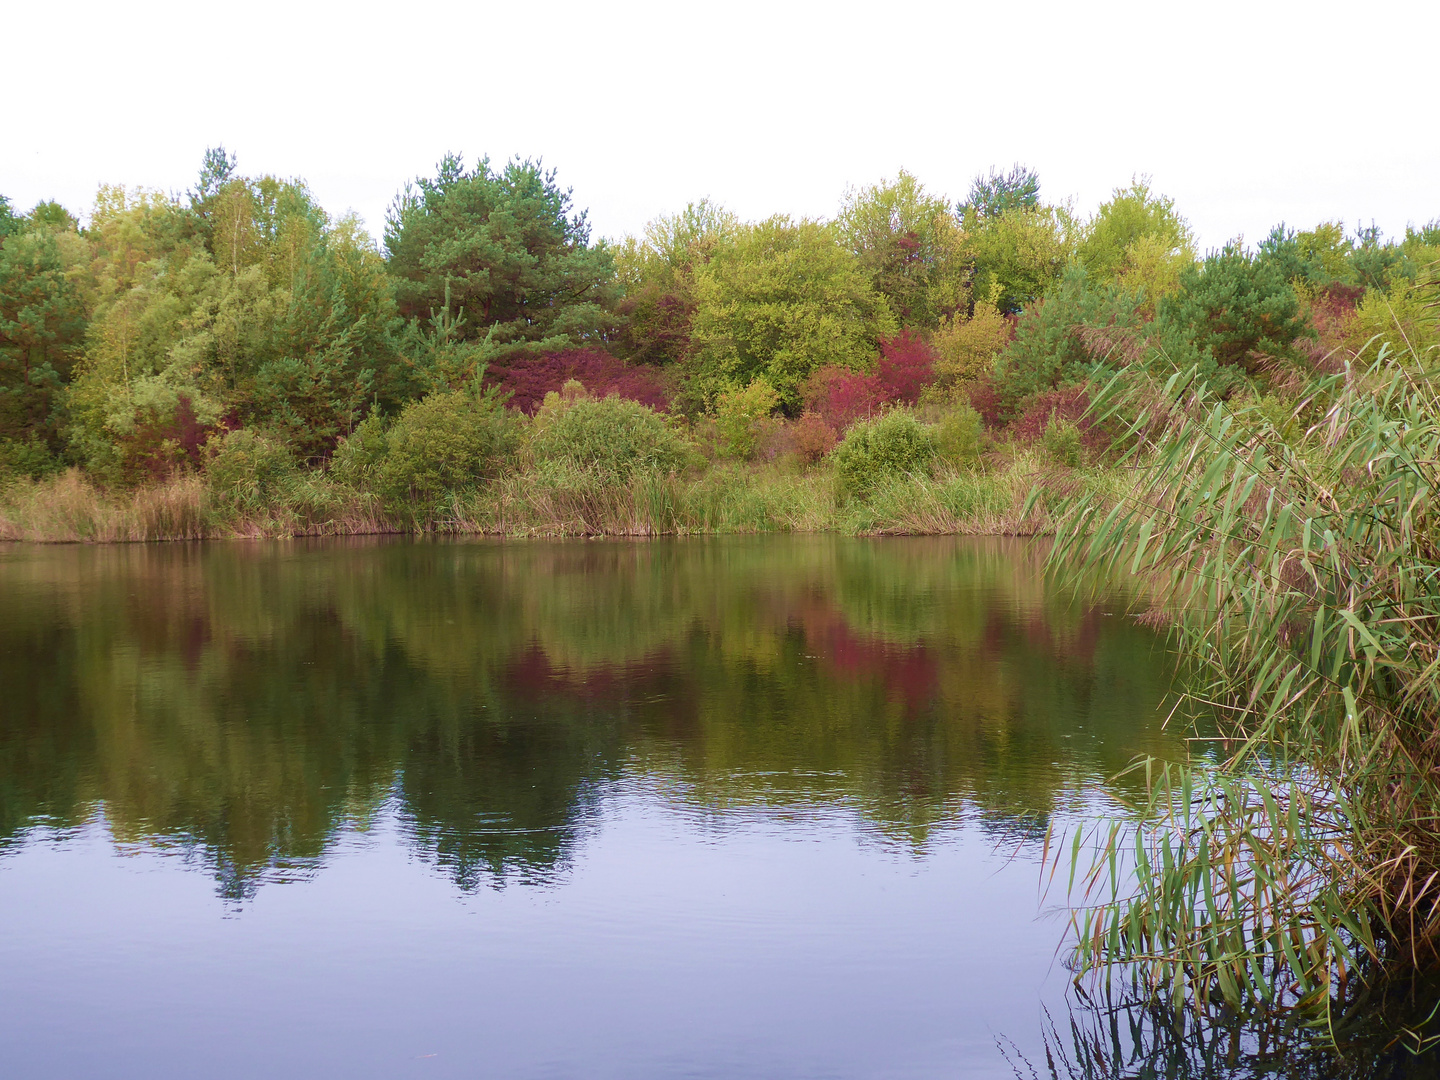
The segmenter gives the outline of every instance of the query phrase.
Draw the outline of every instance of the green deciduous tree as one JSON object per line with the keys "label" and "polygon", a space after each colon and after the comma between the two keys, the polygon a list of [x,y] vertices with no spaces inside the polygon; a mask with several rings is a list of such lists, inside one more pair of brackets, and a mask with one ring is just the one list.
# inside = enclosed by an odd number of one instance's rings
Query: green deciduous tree
{"label": "green deciduous tree", "polygon": [[1135,180],[1129,187],[1116,189],[1111,199],[1102,204],[1089,224],[1078,250],[1079,257],[1096,281],[1121,282],[1133,291],[1144,289],[1150,302],[1158,301],[1158,295],[1175,290],[1181,268],[1195,261],[1194,238],[1187,222],[1176,212],[1172,199],[1153,193],[1147,180]]}
{"label": "green deciduous tree", "polygon": [[837,222],[842,241],[853,251],[877,292],[885,297],[900,322],[933,331],[943,318],[965,305],[967,268],[962,247],[962,232],[946,200],[929,195],[914,176],[902,170],[896,179],[847,192]]}
{"label": "green deciduous tree", "polygon": [[629,237],[615,251],[615,263],[620,294],[617,310],[622,320],[615,341],[615,351],[631,361],[663,365],[684,360],[690,353],[693,320],[698,303],[698,275],[721,245],[732,243],[740,224],[736,216],[705,198],[677,214],[659,217],[647,225],[641,238]]}
{"label": "green deciduous tree", "polygon": [[1048,206],[1036,208],[1023,207],[1004,210],[992,216],[981,216],[970,210],[966,210],[964,247],[972,266],[972,297],[994,303],[1002,313],[1015,314],[1044,295],[1055,284],[1069,261],[1075,256],[1080,229],[1067,207]]}
{"label": "green deciduous tree", "polygon": [[190,208],[152,193],[102,189],[93,219],[95,313],[81,370],[68,394],[70,438],[76,453],[100,474],[123,479],[137,427],[150,430],[169,422],[182,398],[201,425],[238,422],[281,439],[299,458],[320,459],[355,425],[391,365],[396,316],[389,276],[377,249],[352,218],[332,221],[299,182],[235,177],[209,158]]}
{"label": "green deciduous tree", "polygon": [[799,411],[801,383],[815,370],[831,363],[853,368],[867,364],[876,352],[878,337],[898,331],[896,319],[853,254],[838,242],[834,228],[812,221],[779,216],[739,229],[733,244],[719,246],[698,278],[699,303],[694,325],[695,355],[688,364],[686,393],[692,405],[711,402],[721,392],[763,376],[789,412]]}

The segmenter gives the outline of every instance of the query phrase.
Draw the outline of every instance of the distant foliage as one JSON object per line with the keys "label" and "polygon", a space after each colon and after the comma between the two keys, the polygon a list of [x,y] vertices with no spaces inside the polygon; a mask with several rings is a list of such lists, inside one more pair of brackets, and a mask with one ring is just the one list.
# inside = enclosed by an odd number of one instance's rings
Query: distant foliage
{"label": "distant foliage", "polygon": [[459,155],[446,155],[434,175],[406,186],[392,207],[386,223],[385,242],[401,315],[424,322],[443,311],[463,318],[463,337],[486,343],[492,353],[573,347],[599,336],[610,324],[609,308],[613,303],[612,257],[606,245],[591,245],[587,215],[573,210],[570,190],[559,187],[555,173],[530,160],[514,160],[495,170],[485,158],[468,171]]}
{"label": "distant foliage", "polygon": [[582,385],[572,381],[562,392],[550,392],[536,415],[529,449],[538,462],[555,462],[625,484],[638,472],[668,473],[682,468],[693,452],[684,438],[667,424],[663,416],[640,402],[614,395],[598,398],[587,393]]}
{"label": "distant foliage", "polygon": [[120,443],[124,462],[123,479],[133,481],[161,479],[182,468],[197,468],[202,464],[204,448],[215,428],[200,421],[188,395],[179,394],[172,409],[167,411],[151,410]]}
{"label": "distant foliage", "polygon": [[1002,352],[995,371],[996,390],[1002,400],[1001,415],[1013,416],[1021,401],[1050,390],[1086,382],[1098,363],[1118,367],[1131,358],[1127,353],[1143,325],[1137,298],[1114,286],[1094,284],[1083,266],[1071,266],[1057,289],[1019,318],[1015,340]]}
{"label": "distant foliage", "polygon": [[984,219],[1000,217],[1007,212],[1033,210],[1039,207],[1039,177],[1034,170],[1017,163],[1006,172],[992,168],[988,174],[978,174],[972,182],[967,200],[960,207],[961,213]]}
{"label": "distant foliage", "polygon": [[878,294],[852,254],[839,243],[833,226],[779,216],[739,230],[733,243],[718,248],[698,279],[699,304],[694,325],[694,353],[687,365],[688,396],[695,401],[712,403],[719,394],[762,377],[779,395],[781,406],[792,416],[800,411],[802,383],[817,369],[831,364],[855,368],[870,361],[879,338],[897,332],[898,326],[886,300]]}
{"label": "distant foliage", "polygon": [[1267,358],[1292,356],[1296,339],[1310,331],[1298,297],[1274,259],[1257,258],[1233,243],[1182,273],[1179,292],[1162,300],[1156,320],[1160,341],[1171,363],[1182,369],[1197,365],[1216,391],[1226,393],[1259,369]]}
{"label": "distant foliage", "polygon": [[1071,468],[1078,467],[1082,460],[1082,441],[1080,431],[1076,424],[1067,420],[1052,419],[1045,429],[1042,441],[1046,456],[1055,464]]}
{"label": "distant foliage", "polygon": [[351,434],[340,442],[329,462],[329,472],[332,478],[358,491],[375,491],[388,449],[387,421],[380,413],[374,412],[360,423]]}
{"label": "distant foliage", "polygon": [[1187,221],[1177,213],[1172,199],[1153,193],[1147,180],[1136,180],[1128,188],[1117,188],[1110,199],[1100,207],[1088,227],[1077,253],[1094,279],[1101,282],[1117,282],[1137,273],[1136,252],[1143,249],[1146,264],[1165,259],[1177,269],[1195,260],[1194,238]]}
{"label": "distant foliage", "polygon": [[961,403],[947,411],[933,428],[933,436],[938,457],[953,465],[965,465],[972,464],[979,460],[985,445],[984,423],[978,411],[968,403]]}
{"label": "distant foliage", "polygon": [[936,453],[935,437],[913,414],[904,410],[893,410],[876,419],[854,425],[833,452],[837,480],[843,493],[852,497],[866,497],[884,477],[913,473],[928,474]]}
{"label": "distant foliage", "polygon": [[693,325],[699,302],[697,287],[698,277],[720,247],[732,244],[741,224],[733,214],[705,198],[677,214],[661,216],[648,223],[641,238],[629,237],[615,251],[616,276],[621,295],[616,308],[620,327],[608,346],[631,362],[659,365],[681,364],[691,356]]}
{"label": "distant foliage", "polygon": [[1066,427],[1074,429],[1076,441],[1093,450],[1100,450],[1109,445],[1109,435],[1087,414],[1090,407],[1090,394],[1084,386],[1074,386],[1066,388],[1050,390],[1032,397],[1025,404],[1022,413],[1011,426],[1012,437],[1022,443],[1043,442],[1048,448],[1051,428]]}
{"label": "distant foliage", "polygon": [[0,485],[19,478],[36,480],[60,471],[63,465],[50,451],[45,442],[33,435],[29,440],[10,440],[0,439]]}
{"label": "distant foliage", "polygon": [[666,411],[669,403],[663,374],[656,368],[625,363],[601,349],[589,348],[546,353],[538,356],[517,358],[506,363],[490,365],[484,380],[507,396],[506,405],[533,416],[549,393],[558,391],[569,381],[579,381],[594,397],[603,398],[611,394],[640,403],[656,411]]}
{"label": "distant foliage", "polygon": [[896,317],[905,324],[930,330],[965,303],[968,267],[963,250],[963,233],[946,200],[930,195],[914,176],[902,170],[895,180],[847,191],[837,222],[843,243],[854,253],[877,293],[887,298]]}

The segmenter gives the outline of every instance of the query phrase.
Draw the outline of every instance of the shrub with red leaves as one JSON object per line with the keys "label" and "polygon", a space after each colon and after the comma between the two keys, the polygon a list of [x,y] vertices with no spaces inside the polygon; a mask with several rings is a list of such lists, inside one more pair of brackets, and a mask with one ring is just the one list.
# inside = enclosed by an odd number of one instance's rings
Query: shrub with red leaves
{"label": "shrub with red leaves", "polygon": [[838,442],[838,432],[818,414],[807,413],[789,425],[789,434],[792,448],[797,457],[806,464],[815,464],[831,451]]}
{"label": "shrub with red leaves", "polygon": [[1011,426],[1010,432],[1017,441],[1029,443],[1039,440],[1051,422],[1068,421],[1078,427],[1082,443],[1090,450],[1105,449],[1109,444],[1109,437],[1085,414],[1090,404],[1089,393],[1083,385],[1044,391],[1030,398],[1020,415]]}
{"label": "shrub with red leaves", "polygon": [[532,415],[540,407],[547,392],[560,390],[568,380],[578,380],[593,396],[602,398],[612,394],[639,402],[659,411],[666,411],[669,404],[664,378],[658,369],[641,365],[629,365],[599,348],[566,350],[534,357],[523,357],[504,365],[493,365],[486,371],[485,382],[511,394],[506,405]]}
{"label": "shrub with red leaves", "polygon": [[970,404],[979,414],[987,429],[996,430],[1003,426],[1007,399],[1000,391],[993,378],[987,375],[971,383],[966,389]]}
{"label": "shrub with red leaves", "polygon": [[202,449],[213,429],[199,421],[189,396],[179,393],[173,412],[167,417],[154,413],[137,422],[131,435],[120,441],[119,447],[124,457],[123,476],[131,482],[162,479],[183,466],[198,467]]}
{"label": "shrub with red leaves", "polygon": [[1317,335],[1313,338],[1303,337],[1295,342],[1299,350],[1316,370],[1332,373],[1342,370],[1345,357],[1342,348],[1348,336],[1349,325],[1365,292],[1364,287],[1333,283],[1325,288],[1308,303],[1308,315]]}
{"label": "shrub with red leaves", "polygon": [[935,353],[928,341],[906,329],[899,335],[880,341],[881,356],[878,365],[878,379],[887,399],[914,405],[922,390],[934,380],[933,368]]}
{"label": "shrub with red leaves", "polygon": [[815,371],[805,383],[802,393],[806,413],[816,415],[837,431],[843,431],[851,424],[874,414],[889,398],[877,375],[859,372],[837,365],[828,365]]}

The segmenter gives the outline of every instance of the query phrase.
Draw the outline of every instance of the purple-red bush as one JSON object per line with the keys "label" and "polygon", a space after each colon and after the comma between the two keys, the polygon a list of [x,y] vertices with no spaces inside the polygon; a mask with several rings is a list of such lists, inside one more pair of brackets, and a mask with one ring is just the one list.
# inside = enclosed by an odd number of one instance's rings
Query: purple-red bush
{"label": "purple-red bush", "polygon": [[831,451],[838,442],[838,432],[818,414],[808,412],[788,426],[792,448],[797,457],[806,464],[815,464]]}
{"label": "purple-red bush", "polygon": [[837,365],[828,365],[815,371],[801,389],[806,413],[816,415],[837,431],[844,431],[850,424],[873,415],[888,398],[877,375],[859,372]]}
{"label": "purple-red bush", "polygon": [[1089,393],[1083,385],[1044,391],[1031,397],[1025,404],[1020,416],[1011,425],[1010,432],[1017,441],[1031,443],[1043,437],[1045,430],[1052,422],[1067,421],[1075,425],[1079,431],[1083,445],[1092,450],[1102,450],[1109,446],[1110,440],[1086,413],[1090,405]]}
{"label": "purple-red bush", "polygon": [[546,393],[560,390],[568,380],[578,380],[593,396],[602,398],[612,394],[639,402],[659,411],[666,411],[670,402],[664,378],[659,369],[641,365],[629,365],[599,348],[566,350],[534,357],[522,357],[508,364],[490,366],[486,373],[485,382],[509,393],[508,406],[533,415],[542,403]]}
{"label": "purple-red bush", "polygon": [[122,472],[127,482],[164,479],[179,467],[199,467],[202,449],[213,429],[198,420],[190,396],[179,394],[172,413],[167,417],[152,411],[145,418],[138,420],[132,434],[121,440],[119,446],[125,463]]}
{"label": "purple-red bush", "polygon": [[977,411],[987,429],[996,430],[1003,426],[1007,399],[990,375],[986,375],[969,384],[966,390],[971,407]]}
{"label": "purple-red bush", "polygon": [[887,400],[915,404],[921,391],[934,380],[934,363],[936,355],[928,340],[905,329],[894,337],[880,339],[881,354],[878,366],[878,379]]}
{"label": "purple-red bush", "polygon": [[1351,286],[1335,283],[1322,290],[1306,305],[1311,323],[1315,330],[1315,337],[1300,337],[1295,344],[1300,352],[1316,370],[1331,373],[1339,373],[1348,357],[1344,350],[1357,307],[1365,292],[1364,286]]}

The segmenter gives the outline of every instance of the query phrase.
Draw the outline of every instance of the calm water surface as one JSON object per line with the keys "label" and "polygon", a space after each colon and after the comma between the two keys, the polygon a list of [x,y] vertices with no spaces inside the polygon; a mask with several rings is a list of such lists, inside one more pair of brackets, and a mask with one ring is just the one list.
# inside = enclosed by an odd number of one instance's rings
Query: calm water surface
{"label": "calm water surface", "polygon": [[645,543],[356,542],[0,549],[0,1074],[9,1077],[1002,1077],[1023,1057],[1042,1064],[1047,1016],[1065,1012],[1068,976],[1055,957],[1061,923],[1041,916],[1038,859],[1046,825],[1114,799],[1111,778],[1137,753],[1179,753],[1180,735],[1161,724],[1170,668],[1160,644],[1113,599],[1074,603],[1046,588],[1024,545],[959,539],[742,538]]}

